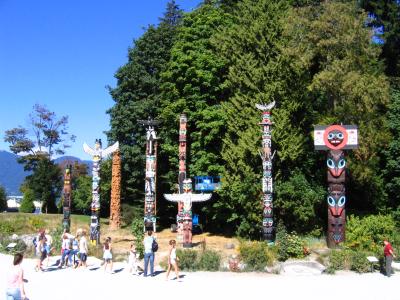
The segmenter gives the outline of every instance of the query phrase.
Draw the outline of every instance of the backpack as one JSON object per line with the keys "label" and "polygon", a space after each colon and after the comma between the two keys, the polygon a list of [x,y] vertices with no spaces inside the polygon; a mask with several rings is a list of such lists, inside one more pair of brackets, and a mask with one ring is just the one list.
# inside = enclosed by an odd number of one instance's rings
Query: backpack
{"label": "backpack", "polygon": [[37,237],[34,237],[32,241],[35,248],[37,247]]}
{"label": "backpack", "polygon": [[153,237],[152,248],[152,252],[157,252],[158,248],[158,243],[157,242]]}

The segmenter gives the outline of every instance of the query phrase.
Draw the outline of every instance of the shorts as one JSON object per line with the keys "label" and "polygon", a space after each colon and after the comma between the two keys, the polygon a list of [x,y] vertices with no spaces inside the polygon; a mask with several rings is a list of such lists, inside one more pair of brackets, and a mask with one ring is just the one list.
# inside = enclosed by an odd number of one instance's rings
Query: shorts
{"label": "shorts", "polygon": [[82,262],[86,262],[87,258],[87,254],[85,253],[80,253],[80,259]]}
{"label": "shorts", "polygon": [[112,253],[109,251],[105,251],[103,255],[103,260],[104,258],[107,262],[108,261],[112,260]]}

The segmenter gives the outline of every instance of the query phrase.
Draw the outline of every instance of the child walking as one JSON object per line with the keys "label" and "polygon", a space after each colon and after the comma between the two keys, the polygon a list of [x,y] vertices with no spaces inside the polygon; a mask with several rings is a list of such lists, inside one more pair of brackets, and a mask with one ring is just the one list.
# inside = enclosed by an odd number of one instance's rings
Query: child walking
{"label": "child walking", "polygon": [[166,276],[166,280],[168,280],[168,277],[172,267],[173,265],[177,280],[179,279],[178,266],[177,261],[178,263],[179,259],[176,255],[176,241],[174,240],[170,240],[169,243],[170,246],[168,260],[168,267]]}
{"label": "child walking", "polygon": [[138,275],[138,260],[137,260],[139,255],[136,250],[134,243],[131,243],[129,254],[128,264],[130,268],[129,267],[129,272],[131,275],[132,271],[133,271],[135,275]]}
{"label": "child walking", "polygon": [[111,241],[111,237],[107,237],[106,241],[105,241],[103,249],[104,253],[103,255],[104,263],[104,269],[105,273],[107,270],[107,266],[110,265],[110,273],[112,273],[113,262],[112,261],[112,254],[111,249],[112,251]]}

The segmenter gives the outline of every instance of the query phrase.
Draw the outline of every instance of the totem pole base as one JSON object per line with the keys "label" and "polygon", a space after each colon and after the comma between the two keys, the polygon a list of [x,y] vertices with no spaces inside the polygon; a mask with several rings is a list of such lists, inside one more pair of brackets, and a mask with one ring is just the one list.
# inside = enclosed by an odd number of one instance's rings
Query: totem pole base
{"label": "totem pole base", "polygon": [[192,248],[193,246],[193,244],[191,243],[183,243],[183,248]]}

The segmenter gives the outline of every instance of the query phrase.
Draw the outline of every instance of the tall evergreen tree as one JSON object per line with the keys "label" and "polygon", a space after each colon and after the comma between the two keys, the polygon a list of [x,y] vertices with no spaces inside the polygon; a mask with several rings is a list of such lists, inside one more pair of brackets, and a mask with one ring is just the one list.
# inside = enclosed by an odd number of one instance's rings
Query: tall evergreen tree
{"label": "tall evergreen tree", "polygon": [[166,11],[158,26],[149,26],[143,36],[134,42],[133,47],[129,49],[128,62],[116,72],[117,86],[109,91],[115,102],[114,106],[107,112],[110,116],[111,130],[107,133],[109,141],[119,141],[122,159],[122,199],[131,202],[142,203],[142,199],[144,187],[145,145],[145,129],[138,124],[138,119],[146,119],[150,116],[155,117],[157,113],[156,109],[160,101],[160,75],[169,59],[171,48],[175,39],[176,29],[179,25],[182,13],[174,1],[167,3]]}
{"label": "tall evergreen tree", "polygon": [[379,47],[371,42],[372,30],[366,27],[367,15],[358,8],[355,2],[343,2],[327,1],[318,6],[301,8],[293,10],[284,34],[290,38],[290,42],[285,52],[295,65],[304,71],[309,80],[306,87],[310,93],[309,98],[313,101],[311,109],[314,124],[353,124],[359,126],[359,150],[349,152],[348,164],[351,174],[348,186],[347,195],[350,200],[347,204],[349,208],[362,209],[379,209],[385,206],[386,198],[380,166],[380,149],[385,147],[390,137],[385,120],[384,112],[388,103],[388,81],[383,72],[383,66],[378,60],[380,51]]}
{"label": "tall evergreen tree", "polygon": [[393,89],[391,95],[392,100],[389,107],[388,118],[388,122],[390,130],[392,134],[392,138],[388,146],[384,151],[386,162],[384,168],[384,175],[387,182],[386,187],[389,198],[389,208],[396,208],[400,207],[400,197],[399,193],[400,189],[400,89]]}
{"label": "tall evergreen tree", "polygon": [[386,67],[386,74],[390,76],[400,77],[400,2],[397,0],[360,0],[359,2],[361,7],[371,14],[372,18],[370,23],[373,27],[382,32],[383,46],[381,56],[384,59]]}
{"label": "tall evergreen tree", "polygon": [[[221,57],[217,56],[216,51],[217,46],[210,43],[219,28],[229,22],[228,15],[213,0],[204,3],[194,11],[185,15],[172,51],[171,58],[166,69],[162,74],[162,96],[160,116],[163,122],[160,134],[163,140],[161,145],[163,161],[168,162],[163,169],[163,181],[165,190],[171,192],[173,184],[178,182],[178,139],[179,119],[180,113],[186,113],[188,118],[188,125],[187,176],[191,177],[201,175],[221,175],[223,171],[223,163],[220,156],[222,142],[221,137],[224,131],[225,123],[224,113],[220,104],[226,97],[226,89],[223,83],[223,79],[226,73],[225,62]],[[170,212],[173,217],[176,213],[176,208]]]}

